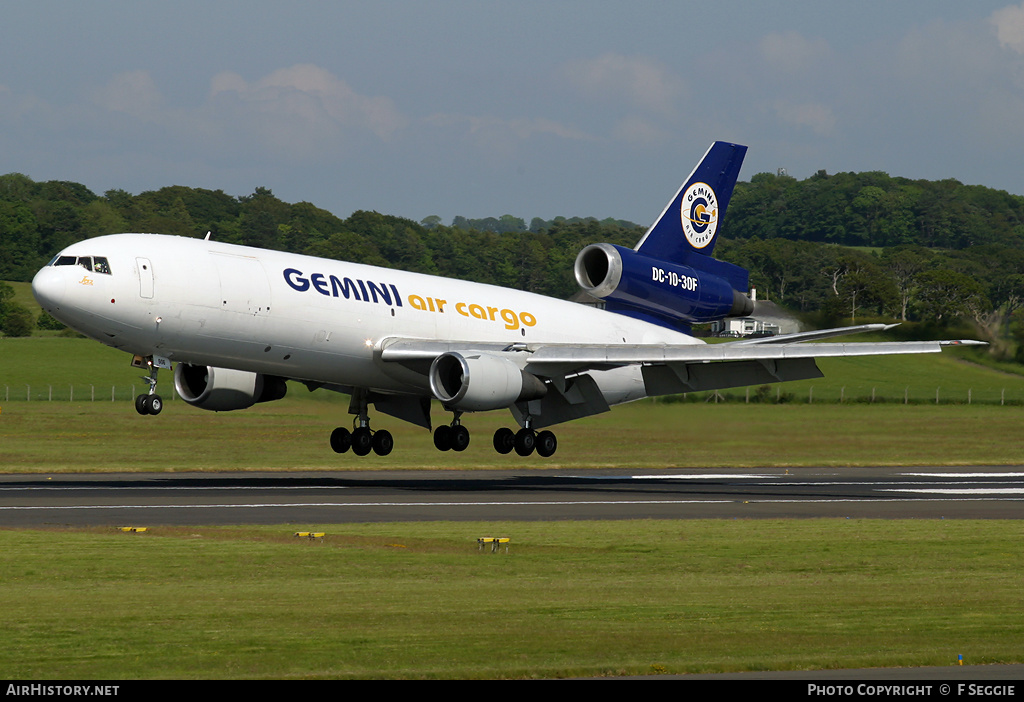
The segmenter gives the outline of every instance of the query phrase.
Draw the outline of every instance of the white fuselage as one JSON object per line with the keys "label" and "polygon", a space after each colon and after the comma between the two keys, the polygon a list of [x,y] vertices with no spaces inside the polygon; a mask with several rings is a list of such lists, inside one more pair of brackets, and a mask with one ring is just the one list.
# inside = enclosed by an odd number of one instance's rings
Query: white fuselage
{"label": "white fuselage", "polygon": [[[39,302],[59,320],[98,341],[133,354],[162,357],[172,361],[242,370],[337,386],[367,388],[385,392],[431,395],[429,385],[389,369],[380,359],[380,349],[392,338],[479,343],[585,343],[611,346],[633,344],[701,344],[694,337],[624,316],[574,303],[495,286],[198,239],[152,234],[120,234],[94,238],[71,245],[36,275],[32,287]],[[638,366],[593,373],[609,405],[640,398],[644,394]],[[75,257],[103,257],[107,273],[67,262]]]}

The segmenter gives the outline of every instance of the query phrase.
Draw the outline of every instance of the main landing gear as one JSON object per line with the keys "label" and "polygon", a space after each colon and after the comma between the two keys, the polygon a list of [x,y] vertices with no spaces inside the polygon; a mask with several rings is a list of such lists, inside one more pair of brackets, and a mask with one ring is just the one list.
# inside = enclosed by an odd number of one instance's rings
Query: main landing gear
{"label": "main landing gear", "polygon": [[468,447],[470,440],[470,435],[468,429],[460,424],[461,412],[455,412],[453,420],[451,424],[438,426],[435,430],[433,436],[434,446],[441,451],[446,451],[450,450],[458,452],[464,451]]}
{"label": "main landing gear", "polygon": [[349,412],[356,415],[353,424],[352,432],[342,426],[337,428],[331,433],[330,444],[335,453],[344,453],[350,449],[357,456],[366,456],[372,451],[378,455],[383,456],[390,454],[394,447],[394,441],[391,433],[385,430],[374,431],[370,429],[370,422],[367,411],[367,394],[365,390],[356,390],[352,395]]}
{"label": "main landing gear", "polygon": [[[553,455],[557,448],[557,439],[551,431],[535,432],[529,424],[516,432],[504,426],[495,432],[492,445],[499,454],[508,454],[514,451],[520,456],[527,456],[535,452],[545,458]],[[451,424],[438,426],[433,435],[435,447],[442,451],[463,451],[468,447],[470,440],[469,432],[460,422],[461,412],[455,412],[455,416]]]}
{"label": "main landing gear", "polygon": [[383,456],[388,455],[394,447],[394,441],[392,435],[386,430],[372,431],[368,425],[355,427],[351,432],[343,427],[336,428],[331,434],[330,443],[333,450],[338,453],[343,453],[351,449],[356,456],[366,456],[372,451],[378,455]]}
{"label": "main landing gear", "polygon": [[[368,393],[364,390],[355,389],[348,411],[355,416],[352,430],[342,427],[335,428],[330,437],[331,448],[337,453],[344,453],[350,450],[356,455],[363,456],[373,452],[382,457],[390,454],[394,446],[394,440],[390,432],[383,430],[371,430],[367,408]],[[527,417],[526,426],[516,432],[504,426],[495,432],[492,445],[499,454],[508,454],[514,451],[519,456],[528,456],[535,452],[545,458],[552,456],[557,448],[557,439],[551,431],[545,430],[538,432],[534,430],[531,419]],[[451,410],[454,415],[450,424],[437,426],[433,433],[433,441],[437,450],[463,452],[470,444],[470,432],[461,422],[462,411]]]}
{"label": "main landing gear", "polygon": [[527,456],[535,451],[542,457],[549,457],[554,454],[557,448],[557,439],[551,431],[545,430],[538,433],[531,428],[525,427],[516,432],[506,427],[502,427],[495,432],[493,439],[494,449],[501,454],[508,454],[514,450],[519,456]]}

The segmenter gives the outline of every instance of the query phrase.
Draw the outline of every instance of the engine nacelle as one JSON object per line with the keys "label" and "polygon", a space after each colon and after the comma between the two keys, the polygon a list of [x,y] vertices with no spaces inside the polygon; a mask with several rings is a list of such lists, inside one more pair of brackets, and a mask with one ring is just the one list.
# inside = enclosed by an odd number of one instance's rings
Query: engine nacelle
{"label": "engine nacelle", "polygon": [[287,387],[284,378],[243,371],[207,366],[178,363],[174,372],[175,387],[180,397],[189,404],[204,409],[214,411],[227,411],[247,408],[256,403],[280,399],[286,395]]}
{"label": "engine nacelle", "polygon": [[455,352],[446,352],[433,360],[429,375],[430,386],[434,396],[447,406],[464,411],[482,411],[505,408],[516,402],[542,398],[548,389],[536,376],[525,372],[509,359],[487,354],[466,354]]}
{"label": "engine nacelle", "polygon": [[690,262],[698,265],[679,265],[642,255],[623,247],[603,243],[586,246],[577,257],[574,268],[577,281],[584,291],[605,301],[608,309],[629,314],[633,312],[657,322],[674,326],[713,321],[727,317],[747,316],[753,312],[753,303],[747,296],[735,289],[738,285],[746,289],[746,270],[702,255],[693,255]]}

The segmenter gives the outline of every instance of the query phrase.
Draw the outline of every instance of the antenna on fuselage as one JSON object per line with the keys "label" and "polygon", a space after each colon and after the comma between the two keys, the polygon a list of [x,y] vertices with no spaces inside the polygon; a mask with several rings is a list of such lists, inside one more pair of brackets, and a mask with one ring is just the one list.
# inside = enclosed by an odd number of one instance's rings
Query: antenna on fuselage
{"label": "antenna on fuselage", "polygon": [[211,237],[212,231],[208,231],[207,235],[204,237],[204,241],[209,241]]}

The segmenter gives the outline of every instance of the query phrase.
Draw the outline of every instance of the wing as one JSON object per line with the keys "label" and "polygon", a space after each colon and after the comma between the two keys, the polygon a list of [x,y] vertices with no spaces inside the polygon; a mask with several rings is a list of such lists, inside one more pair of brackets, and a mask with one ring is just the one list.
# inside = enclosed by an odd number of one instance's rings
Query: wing
{"label": "wing", "polygon": [[433,359],[447,352],[468,352],[492,354],[509,358],[526,371],[545,378],[595,370],[604,370],[629,365],[653,366],[748,362],[784,362],[823,357],[936,353],[948,346],[985,345],[985,342],[967,340],[849,343],[805,343],[825,338],[889,329],[896,325],[875,324],[816,331],[714,344],[665,345],[661,344],[597,345],[566,343],[520,343],[508,344],[465,341],[444,341],[392,338],[382,343],[381,361],[401,364],[412,370],[426,374]]}
{"label": "wing", "polygon": [[890,328],[884,324],[849,327],[717,344],[659,345],[598,345],[559,343],[518,343],[509,345],[463,341],[439,341],[393,338],[381,344],[381,362],[399,364],[410,371],[427,377],[434,359],[445,353],[488,355],[504,359],[542,380],[555,391],[527,406],[512,408],[515,415],[544,416],[535,426],[548,425],[604,411],[617,401],[602,394],[599,372],[639,365],[645,395],[652,396],[718,389],[822,377],[814,359],[822,357],[835,357],[937,353],[948,346],[985,344],[970,340],[848,343],[805,343],[826,338]]}

